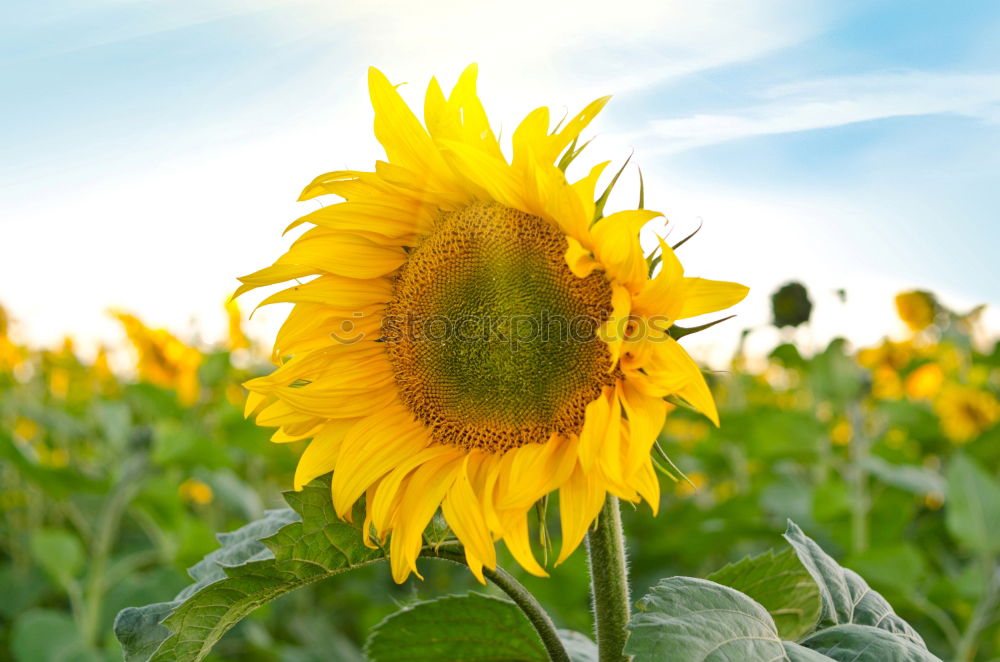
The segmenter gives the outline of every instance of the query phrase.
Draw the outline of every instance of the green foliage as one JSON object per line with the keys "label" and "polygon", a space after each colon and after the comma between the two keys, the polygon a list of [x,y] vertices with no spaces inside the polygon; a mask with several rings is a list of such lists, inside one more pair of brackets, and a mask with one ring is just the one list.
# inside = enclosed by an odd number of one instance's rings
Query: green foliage
{"label": "green foliage", "polygon": [[[871,648],[886,659],[906,659],[908,645],[866,629],[892,603],[887,622],[909,622],[937,657],[960,662],[987,662],[1000,657],[999,578],[1000,425],[967,394],[996,399],[1000,382],[1000,344],[983,350],[971,340],[971,320],[942,313],[933,326],[911,339],[858,349],[841,340],[822,347],[789,330],[769,356],[736,354],[730,370],[708,375],[723,421],[717,430],[686,409],[672,412],[658,442],[699,488],[664,480],[660,517],[651,519],[646,508],[624,510],[635,596],[643,594],[667,575],[706,576],[747,596],[769,612],[790,661],[840,659],[828,644],[857,630],[897,648]],[[213,532],[232,530],[279,507],[304,443],[269,444],[269,433],[242,418],[240,382],[270,369],[251,354],[214,348],[202,351],[197,399],[183,400],[174,386],[105,375],[69,350],[23,349],[24,364],[15,372],[0,367],[0,587],[0,662],[56,659],[121,661],[121,648],[110,632],[119,609],[168,600],[190,581],[184,571],[218,547]],[[442,564],[427,564],[424,579],[396,587],[377,564],[293,591],[255,610],[218,641],[209,659],[248,662],[360,661],[369,630],[403,605],[482,588],[469,575]],[[585,555],[577,552],[543,579],[524,574],[500,546],[500,563],[532,592],[560,625],[590,632]],[[803,646],[811,605],[820,610],[790,552],[770,553],[775,533],[790,516],[815,538],[842,571],[821,574],[828,633]],[[131,643],[140,659],[143,645],[156,649],[171,630],[159,622],[176,608],[172,601],[160,614],[151,608],[136,629],[150,636]],[[575,661],[595,653],[586,636],[561,633]],[[772,578],[757,583],[753,571],[789,563],[788,587]],[[939,369],[940,384],[916,390],[912,379],[925,368]],[[217,564],[199,567],[221,587],[234,580]],[[841,596],[863,597],[846,620]],[[241,611],[227,602],[220,618],[234,620]],[[886,600],[864,594],[864,585]],[[276,563],[262,558],[245,565]]]}
{"label": "green foliage", "polygon": [[14,659],[19,662],[101,662],[101,657],[88,647],[72,618],[63,613],[49,610],[31,610],[20,615],[13,625],[12,650]]}
{"label": "green foliage", "polygon": [[818,586],[792,549],[777,553],[773,550],[729,565],[709,575],[708,580],[736,589],[764,607],[772,617],[782,638],[794,640],[813,629],[818,620],[821,606]]}
{"label": "green foliage", "polygon": [[709,660],[714,655],[716,659],[763,660],[781,659],[783,646],[773,621],[765,608],[740,592],[706,580],[684,577],[673,577],[661,581],[637,603],[637,612],[629,625],[630,635],[626,645],[626,653],[634,656],[635,662],[651,662],[655,660],[674,659],[680,662]]}
{"label": "green foliage", "polygon": [[362,542],[360,527],[337,519],[330,502],[328,483],[320,481],[299,492],[286,493],[290,509],[269,511],[264,518],[233,532],[219,535],[221,547],[207,556],[189,571],[195,583],[181,591],[173,601],[123,610],[115,620],[115,633],[122,645],[127,662],[203,659],[222,635],[253,610],[301,586],[386,558],[381,550],[368,548]]}
{"label": "green foliage", "polygon": [[[939,662],[909,625],[896,616],[887,602],[852,571],[841,567],[791,521],[785,536],[793,549],[780,553],[770,553],[733,564],[712,575],[717,581],[727,581],[729,587],[713,581],[678,576],[662,580],[637,604],[637,612],[629,623],[630,635],[625,649],[638,662],[669,659],[675,662],[702,662],[736,660],[751,662],[816,662],[833,660],[847,662]],[[784,641],[774,618],[785,614],[789,604],[797,613],[793,622],[795,641]],[[774,594],[780,588],[812,598],[812,619],[803,627],[802,604],[794,595],[782,596]],[[750,597],[757,594],[771,603],[768,608]],[[732,587],[746,587],[751,596]]]}
{"label": "green foliage", "polygon": [[802,641],[801,645],[839,662],[940,662],[940,660],[923,647],[910,640],[896,636],[885,630],[866,625],[849,624],[836,626],[819,631]]}
{"label": "green foliage", "polygon": [[821,605],[819,624],[826,626],[845,624],[861,624],[880,628],[924,646],[923,641],[912,627],[896,615],[892,608],[883,597],[871,589],[857,573],[842,567],[813,541],[805,535],[796,524],[789,522],[785,538],[791,545],[802,564],[812,577],[818,587]]}
{"label": "green foliage", "polygon": [[995,554],[1000,552],[1000,483],[964,454],[957,454],[953,459],[948,470],[948,486],[947,495],[949,505],[946,522],[950,533],[959,541],[979,554]]}
{"label": "green foliage", "polygon": [[459,596],[448,596],[407,606],[390,616],[374,628],[365,646],[365,654],[371,662],[407,662],[416,658],[430,662],[473,661],[522,662],[546,662],[548,657],[537,634],[525,616],[514,603],[507,600],[475,593]]}
{"label": "green foliage", "polygon": [[32,533],[30,544],[31,551],[38,565],[63,586],[68,585],[78,574],[84,565],[84,550],[78,538],[69,531],[54,529],[41,529]]}

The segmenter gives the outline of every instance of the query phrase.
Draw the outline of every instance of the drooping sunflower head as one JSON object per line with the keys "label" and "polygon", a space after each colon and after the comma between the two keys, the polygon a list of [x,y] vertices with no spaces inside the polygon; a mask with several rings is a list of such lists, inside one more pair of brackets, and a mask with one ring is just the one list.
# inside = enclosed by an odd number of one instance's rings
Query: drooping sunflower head
{"label": "drooping sunflower head", "polygon": [[578,154],[578,136],[608,100],[598,100],[553,131],[546,107],[531,112],[513,133],[511,158],[505,156],[476,94],[474,65],[465,71],[448,97],[433,79],[427,91],[422,125],[381,72],[370,69],[369,86],[375,113],[375,133],[388,155],[370,171],[339,171],[320,176],[305,189],[302,200],[330,194],[341,198],[292,223],[311,225],[273,265],[244,277],[237,294],[262,286],[308,278],[263,300],[295,304],[274,342],[275,372],[248,382],[247,412],[261,425],[278,427],[274,442],[311,439],[295,473],[295,488],[332,471],[332,497],[337,514],[348,518],[356,501],[365,496],[365,534],[388,542],[394,579],[402,582],[416,567],[424,530],[438,508],[463,545],[470,568],[482,582],[482,568],[496,566],[495,542],[502,540],[525,570],[544,576],[529,543],[529,512],[538,500],[558,489],[562,537],[558,563],[577,547],[609,494],[658,507],[659,488],[650,453],[668,410],[667,397],[681,399],[717,423],[716,408],[701,371],[671,335],[674,321],[727,308],[744,298],[747,289],[739,284],[686,277],[672,249],[662,239],[648,260],[639,242],[639,230],[659,213],[640,209],[604,215],[594,190],[607,163],[596,165],[582,180],[568,181],[564,170]]}
{"label": "drooping sunflower head", "polygon": [[933,294],[922,290],[914,290],[898,294],[895,298],[895,303],[898,315],[907,325],[914,332],[922,331],[933,324],[938,313],[939,306]]}

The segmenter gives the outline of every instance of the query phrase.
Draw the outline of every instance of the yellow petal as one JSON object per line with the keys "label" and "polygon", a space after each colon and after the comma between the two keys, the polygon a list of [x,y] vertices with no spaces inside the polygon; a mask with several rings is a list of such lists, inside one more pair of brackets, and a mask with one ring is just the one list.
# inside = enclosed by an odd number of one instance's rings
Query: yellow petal
{"label": "yellow petal", "polygon": [[[289,226],[286,231],[304,223],[311,223],[319,227],[340,232],[363,232],[381,236],[387,239],[412,236],[428,232],[433,226],[434,216],[431,209],[418,200],[399,195],[394,199],[379,198],[376,203],[348,201],[325,206],[298,219]],[[425,182],[427,177],[420,177],[421,182]]]}
{"label": "yellow petal", "polygon": [[749,288],[739,283],[711,280],[699,278],[685,278],[683,282],[684,302],[677,319],[683,319],[722,310],[742,301],[749,292]]}
{"label": "yellow petal", "polygon": [[718,412],[711,392],[700,368],[681,346],[673,338],[665,337],[661,342],[657,343],[659,356],[666,359],[665,364],[671,365],[677,376],[683,378],[684,384],[672,392],[682,398],[706,416],[717,426],[719,425]]}
{"label": "yellow petal", "polygon": [[449,153],[458,170],[466,177],[483,189],[496,201],[507,206],[530,212],[534,211],[526,203],[522,185],[518,181],[515,171],[502,159],[476,148],[457,141],[444,140],[440,143]]}
{"label": "yellow petal", "polygon": [[497,506],[498,510],[519,510],[528,508],[541,497],[557,488],[568,476],[576,461],[578,440],[574,438],[566,438],[555,436],[543,444],[526,444],[507,453],[513,456],[506,474],[501,476],[501,488]]}
{"label": "yellow petal", "polygon": [[560,513],[562,537],[560,553],[555,565],[562,563],[578,546],[592,523],[602,508],[606,494],[599,484],[594,474],[586,472],[581,465],[577,464],[569,479],[562,485],[559,491]]}
{"label": "yellow petal", "polygon": [[296,469],[293,484],[296,491],[300,490],[307,484],[317,477],[328,473],[334,470],[342,441],[350,428],[356,423],[357,419],[331,421],[320,431],[310,443],[299,459]]}
{"label": "yellow petal", "polygon": [[256,421],[257,425],[265,427],[276,427],[298,422],[311,417],[280,400],[275,400],[265,407],[257,414]]}
{"label": "yellow petal", "polygon": [[345,437],[340,450],[337,469],[334,473],[331,487],[335,509],[338,515],[343,518],[348,515],[353,504],[371,484],[427,446],[430,441],[425,431],[400,404],[396,404],[360,421],[351,428]]}
{"label": "yellow petal", "polygon": [[418,575],[416,563],[422,544],[423,533],[450,488],[461,466],[464,454],[459,448],[449,448],[449,453],[423,464],[414,471],[407,484],[405,497],[401,501],[393,532],[393,539],[402,538],[400,547],[409,568]]}
{"label": "yellow petal", "polygon": [[633,476],[632,481],[637,491],[647,502],[651,508],[654,517],[658,514],[660,498],[660,489],[659,478],[653,466],[651,458],[647,455],[639,471]]}
{"label": "yellow petal", "polygon": [[362,540],[364,545],[371,549],[377,549],[378,545],[371,541],[372,515],[372,501],[381,481],[377,481],[366,490],[366,502],[365,517],[362,526]]}
{"label": "yellow petal", "polygon": [[286,428],[279,428],[273,433],[270,439],[274,443],[280,443],[280,444],[296,442],[308,438],[313,437],[318,433],[322,426],[323,425],[307,430],[300,434],[293,434]]}
{"label": "yellow petal", "polygon": [[425,120],[432,137],[436,139],[457,140],[499,158],[504,158],[489,123],[488,118],[476,92],[477,65],[472,64],[465,69],[459,78],[448,99],[445,99],[437,82],[432,79],[425,102]]}
{"label": "yellow petal", "polygon": [[667,328],[679,317],[684,301],[684,269],[671,247],[663,239],[658,237],[661,254],[660,268],[656,276],[647,282],[639,293],[634,297],[633,310],[636,314],[648,318],[656,316],[665,318],[663,328]]}
{"label": "yellow petal", "polygon": [[244,411],[244,417],[247,418],[259,413],[265,406],[274,400],[268,393],[263,393],[250,391],[247,396]]}
{"label": "yellow petal", "polygon": [[591,231],[594,241],[595,255],[604,267],[609,278],[629,289],[630,293],[635,294],[641,290],[647,279],[648,268],[639,239],[639,231],[651,219],[662,215],[661,213],[647,210],[629,210],[615,213],[605,217],[598,222]]}
{"label": "yellow petal", "polygon": [[554,220],[561,230],[570,238],[576,239],[589,250],[592,246],[592,239],[589,229],[595,214],[594,191],[598,179],[610,162],[606,161],[598,164],[591,169],[588,175],[571,185],[567,183],[564,173],[556,166],[549,164],[537,164],[530,168],[534,175],[538,191],[535,197],[539,202],[539,208],[545,210],[544,216]]}
{"label": "yellow petal", "polygon": [[565,258],[567,265],[573,274],[580,279],[585,278],[595,269],[600,267],[599,263],[594,259],[590,251],[584,248],[577,240],[568,235],[567,239],[568,247],[565,254]]}
{"label": "yellow petal", "polygon": [[496,565],[496,556],[494,544],[485,517],[482,504],[475,493],[468,475],[468,456],[442,503],[442,511],[449,526],[463,544],[470,569],[481,583],[485,583],[482,571],[483,564],[493,570]]}
{"label": "yellow petal", "polygon": [[607,321],[600,327],[598,335],[607,344],[611,361],[607,372],[611,372],[617,368],[623,346],[627,339],[629,324],[632,319],[632,298],[626,288],[619,285],[612,285],[612,312]]}
{"label": "yellow petal", "polygon": [[[513,152],[513,164],[516,169],[523,171],[539,157],[539,153],[548,139],[549,117],[549,110],[545,107],[539,107],[529,113],[519,124],[515,130],[512,138]],[[539,161],[552,163],[554,159],[545,160],[543,156]]]}
{"label": "yellow petal", "polygon": [[233,293],[233,299],[257,288],[315,275],[317,271],[306,265],[284,264],[276,264],[238,278],[242,285]]}
{"label": "yellow petal", "polygon": [[601,469],[608,478],[616,484],[625,485],[628,481],[624,465],[624,457],[626,453],[626,448],[623,442],[626,432],[624,428],[622,417],[622,408],[620,402],[621,385],[619,381],[615,386],[610,402],[610,411],[606,430],[600,446],[598,458]]}
{"label": "yellow petal", "polygon": [[391,298],[392,288],[390,281],[382,278],[372,279],[359,279],[330,275],[323,275],[305,284],[285,289],[270,296],[260,303],[258,307],[274,303],[296,303],[303,302],[324,304],[347,315],[373,305],[386,302]]}
{"label": "yellow petal", "polygon": [[539,565],[532,552],[530,543],[526,512],[506,516],[504,523],[504,542],[513,557],[530,574],[541,577],[548,577],[548,573]]}
{"label": "yellow petal", "polygon": [[374,128],[376,137],[385,150],[389,160],[413,171],[425,173],[430,182],[451,179],[451,173],[427,132],[400,96],[396,89],[380,71],[371,66],[369,70],[369,90],[375,114]]}
{"label": "yellow petal", "polygon": [[632,384],[626,381],[621,391],[620,398],[626,414],[629,431],[629,448],[625,463],[625,474],[631,475],[638,471],[641,464],[648,459],[653,445],[663,427],[667,413],[668,405],[662,398],[649,396],[641,392]]}
{"label": "yellow petal", "polygon": [[375,495],[372,507],[372,521],[377,531],[381,532],[391,528],[392,522],[390,521],[394,514],[394,508],[398,503],[404,481],[411,473],[424,464],[436,460],[445,455],[450,456],[454,454],[454,449],[443,445],[431,445],[403,461],[381,480],[380,486]]}
{"label": "yellow petal", "polygon": [[359,171],[349,170],[328,172],[316,177],[303,191],[300,195],[299,201],[303,201],[311,199],[321,195],[336,193],[337,189],[332,187],[334,184],[346,181],[356,181],[360,176],[368,174]]}
{"label": "yellow petal", "polygon": [[572,119],[560,130],[553,135],[544,153],[539,156],[547,162],[553,162],[580,134],[606,105],[611,98],[610,96],[605,96],[590,103]]}
{"label": "yellow petal", "polygon": [[613,394],[611,388],[605,388],[599,397],[588,404],[585,410],[584,424],[579,435],[579,457],[584,470],[589,471],[596,459],[605,438],[611,413],[610,400]]}
{"label": "yellow petal", "polygon": [[393,271],[406,261],[406,253],[399,247],[381,245],[355,233],[329,230],[324,228],[314,228],[306,233],[295,242],[286,254],[277,260],[276,265],[304,265],[312,268],[313,273],[327,273],[354,278],[365,279],[377,278]]}

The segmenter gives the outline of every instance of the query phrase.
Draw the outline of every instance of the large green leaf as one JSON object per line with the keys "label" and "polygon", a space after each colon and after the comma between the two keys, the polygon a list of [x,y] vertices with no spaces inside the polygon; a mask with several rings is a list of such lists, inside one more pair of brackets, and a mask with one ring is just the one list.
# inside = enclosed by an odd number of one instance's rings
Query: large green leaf
{"label": "large green leaf", "polygon": [[548,657],[540,639],[527,618],[512,601],[476,593],[453,595],[413,604],[389,616],[373,629],[365,647],[366,657],[373,662],[406,662],[417,659],[427,662],[483,662],[487,660],[498,662],[546,662]]}
{"label": "large green leaf", "polygon": [[897,615],[887,601],[879,594],[872,590],[864,580],[854,572],[841,566],[827,554],[796,525],[790,521],[784,537],[792,546],[803,565],[810,573],[818,586],[821,600],[820,626],[832,626],[851,623],[874,626],[908,639],[922,648],[926,647],[920,635],[907,623]]}
{"label": "large green leaf", "polygon": [[766,608],[773,619],[782,638],[794,640],[813,630],[818,620],[821,606],[818,587],[793,550],[788,549],[778,554],[772,550],[758,556],[747,558],[727,566],[708,576],[708,580],[739,590]]}
{"label": "large green leaf", "polygon": [[[202,660],[221,636],[255,608],[299,587],[385,558],[381,550],[364,547],[358,524],[345,523],[337,518],[330,502],[329,483],[320,479],[300,492],[287,493],[285,497],[291,508],[267,512],[265,517],[234,532],[220,535],[221,548],[210,554],[189,571],[196,582],[181,591],[173,601],[122,610],[115,621],[115,633],[122,645],[126,662],[179,660],[192,661]],[[359,512],[354,522],[362,522]]]}
{"label": "large green leaf", "polygon": [[952,536],[975,551],[985,553],[1000,552],[1000,483],[975,462],[964,455],[958,453],[952,460],[947,472],[948,485],[947,490],[946,524]]}
{"label": "large green leaf", "polygon": [[[866,625],[844,624],[821,630],[802,641],[801,645],[838,662],[940,662],[939,658],[930,653],[926,648],[909,639],[879,628]],[[809,658],[802,657],[803,662],[808,662]]]}
{"label": "large green leaf", "polygon": [[788,659],[772,618],[765,608],[737,590],[707,580],[684,577],[672,577],[661,581],[637,603],[637,611],[628,625],[630,632],[624,652],[634,656],[634,662],[659,662],[666,659],[675,662],[708,662],[772,660],[776,662]]}
{"label": "large green leaf", "polygon": [[805,647],[793,642],[786,641],[783,642],[788,662],[831,662],[832,658],[811,649]]}
{"label": "large green leaf", "polygon": [[[406,662],[417,659],[427,662],[547,662],[549,658],[537,633],[519,607],[509,600],[477,593],[454,595],[412,604],[386,618],[372,630],[365,647],[366,658],[372,662]],[[586,636],[570,630],[559,630],[558,635],[572,662],[598,662],[597,646]]]}

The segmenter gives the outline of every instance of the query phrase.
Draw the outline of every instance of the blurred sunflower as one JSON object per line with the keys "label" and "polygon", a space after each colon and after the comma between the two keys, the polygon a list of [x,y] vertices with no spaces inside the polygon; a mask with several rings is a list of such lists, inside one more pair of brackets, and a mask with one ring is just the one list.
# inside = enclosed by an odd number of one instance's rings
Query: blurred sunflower
{"label": "blurred sunflower", "polygon": [[0,374],[13,370],[24,360],[24,353],[23,349],[17,346],[9,337],[9,319],[6,310],[0,305]]}
{"label": "blurred sunflower", "polygon": [[942,430],[947,438],[956,443],[962,444],[973,440],[1000,420],[1000,402],[990,393],[970,386],[951,384],[943,389],[934,404],[934,408],[939,417]]}
{"label": "blurred sunflower", "polygon": [[915,290],[898,294],[895,298],[895,303],[899,317],[913,331],[922,331],[934,323],[939,307],[932,293],[920,290]]}
{"label": "blurred sunflower", "polygon": [[660,213],[638,209],[602,216],[605,195],[595,202],[595,186],[607,163],[597,165],[578,181],[568,183],[564,170],[579,153],[578,136],[608,100],[601,98],[551,132],[548,108],[533,110],[513,132],[513,158],[505,158],[475,91],[476,67],[465,71],[448,98],[434,79],[427,88],[424,127],[380,71],[368,71],[376,134],[388,156],[371,171],[339,171],[320,176],[303,191],[302,200],[332,193],[346,200],[322,208],[293,223],[312,225],[274,265],[243,277],[237,295],[257,287],[312,276],[316,277],[267,297],[261,305],[287,301],[295,305],[275,340],[276,371],[248,382],[247,412],[262,426],[279,426],[274,442],[312,438],[296,470],[295,488],[333,470],[332,497],[337,515],[350,518],[353,504],[366,494],[365,538],[388,539],[393,576],[398,583],[414,572],[424,530],[438,508],[463,545],[471,571],[483,582],[482,567],[496,567],[495,542],[502,539],[518,562],[532,574],[545,575],[529,544],[528,513],[537,500],[559,489],[562,544],[557,564],[578,546],[609,493],[657,508],[660,490],[649,453],[669,408],[665,396],[679,397],[717,423],[716,407],[700,369],[667,331],[676,320],[721,310],[740,301],[748,290],[740,284],[686,277],[671,248],[660,239],[655,278],[639,243],[639,230]]}
{"label": "blurred sunflower", "polygon": [[113,316],[123,325],[127,336],[137,352],[137,367],[140,378],[152,384],[176,390],[181,403],[187,405],[194,404],[198,399],[200,388],[198,369],[202,360],[202,355],[197,349],[187,345],[166,330],[149,328],[135,316],[124,312],[112,312]]}

